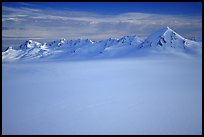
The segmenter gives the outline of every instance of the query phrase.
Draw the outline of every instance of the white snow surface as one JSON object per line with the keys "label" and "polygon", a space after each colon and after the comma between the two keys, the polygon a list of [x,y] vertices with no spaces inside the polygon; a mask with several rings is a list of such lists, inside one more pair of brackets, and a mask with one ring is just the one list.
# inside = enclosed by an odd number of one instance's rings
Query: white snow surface
{"label": "white snow surface", "polygon": [[86,61],[70,61],[26,62],[20,62],[6,63],[2,64],[2,134],[6,135],[15,134],[71,134],[106,134],[138,134],[145,135],[150,134],[187,135],[191,134],[202,135],[202,59],[197,57],[195,58],[160,56],[133,58],[119,59],[110,59]]}

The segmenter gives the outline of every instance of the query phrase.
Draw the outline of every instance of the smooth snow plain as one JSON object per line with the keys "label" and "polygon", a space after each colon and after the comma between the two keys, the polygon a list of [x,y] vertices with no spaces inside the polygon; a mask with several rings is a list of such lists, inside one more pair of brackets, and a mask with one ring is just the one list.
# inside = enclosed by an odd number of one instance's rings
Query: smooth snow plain
{"label": "smooth snow plain", "polygon": [[3,63],[2,68],[2,134],[98,134],[168,134],[172,135],[179,134],[202,134],[202,58],[151,57],[145,57],[141,58],[137,58],[111,59],[84,61],[55,61]]}

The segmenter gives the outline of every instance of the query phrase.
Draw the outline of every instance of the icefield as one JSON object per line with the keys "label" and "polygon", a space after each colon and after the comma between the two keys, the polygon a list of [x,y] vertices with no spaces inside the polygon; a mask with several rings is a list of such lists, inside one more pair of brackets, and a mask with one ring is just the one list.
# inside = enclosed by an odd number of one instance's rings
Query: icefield
{"label": "icefield", "polygon": [[150,134],[185,135],[193,134],[198,135],[202,135],[202,61],[201,57],[179,57],[155,56],[153,57],[127,58],[80,61],[62,61],[22,62],[2,63],[2,134],[8,135],[17,134],[62,134],[96,134],[100,135],[113,134],[133,134],[146,135]]}

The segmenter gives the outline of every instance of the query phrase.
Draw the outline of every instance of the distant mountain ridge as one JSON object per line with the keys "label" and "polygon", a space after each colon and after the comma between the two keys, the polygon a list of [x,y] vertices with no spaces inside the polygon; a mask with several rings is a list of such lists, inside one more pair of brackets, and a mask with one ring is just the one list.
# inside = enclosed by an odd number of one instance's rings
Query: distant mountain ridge
{"label": "distant mountain ridge", "polygon": [[129,55],[133,56],[149,50],[160,51],[175,51],[193,54],[201,54],[202,46],[202,42],[197,42],[192,40],[186,39],[177,33],[169,27],[165,27],[152,34],[144,40],[143,40],[136,36],[125,36],[119,39],[114,39],[110,38],[105,40],[98,41],[94,41],[87,39],[68,40],[64,39],[56,40],[51,42],[45,43],[41,43],[36,41],[30,40],[26,41],[16,48],[8,47],[2,54],[2,61],[4,62],[18,60],[29,60],[41,58],[65,58],[69,59],[74,58],[99,58],[120,57],[129,56]]}

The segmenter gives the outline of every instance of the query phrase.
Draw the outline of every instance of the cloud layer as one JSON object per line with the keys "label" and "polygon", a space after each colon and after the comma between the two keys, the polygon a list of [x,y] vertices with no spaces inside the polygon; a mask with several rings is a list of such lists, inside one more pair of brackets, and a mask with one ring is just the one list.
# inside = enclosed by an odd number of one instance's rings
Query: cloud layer
{"label": "cloud layer", "polygon": [[163,27],[168,26],[175,30],[180,34],[188,38],[199,35],[202,35],[202,16],[176,15],[153,14],[145,13],[136,13],[136,12],[111,15],[107,15],[88,12],[84,12],[70,11],[66,10],[62,11],[47,10],[21,7],[22,8],[13,8],[5,6],[2,6],[2,30],[3,38],[19,37],[39,37],[47,39],[52,39],[65,38],[69,39],[86,38],[97,40],[103,39],[111,37],[115,38],[119,38],[125,35],[136,35],[143,38],[147,37],[151,33]]}

